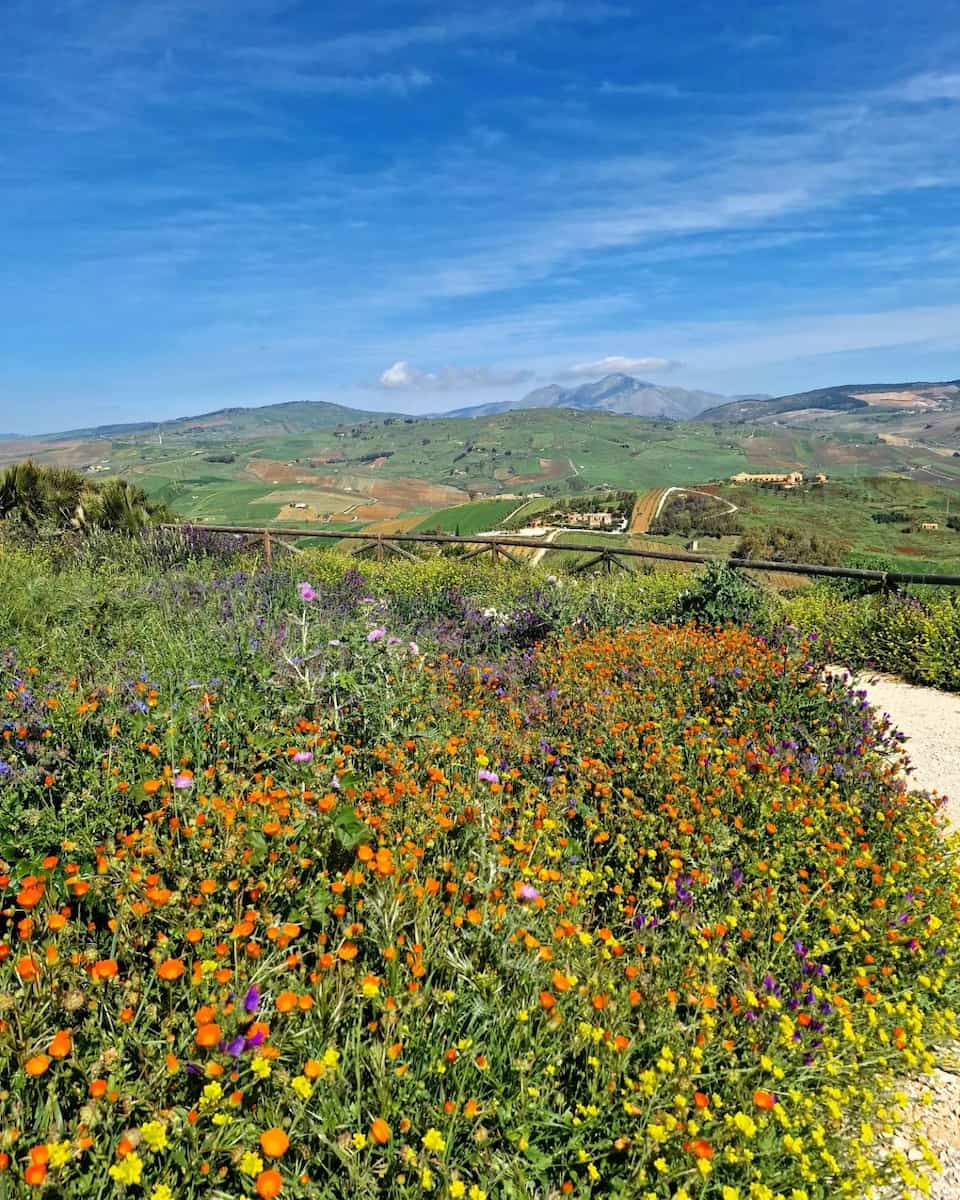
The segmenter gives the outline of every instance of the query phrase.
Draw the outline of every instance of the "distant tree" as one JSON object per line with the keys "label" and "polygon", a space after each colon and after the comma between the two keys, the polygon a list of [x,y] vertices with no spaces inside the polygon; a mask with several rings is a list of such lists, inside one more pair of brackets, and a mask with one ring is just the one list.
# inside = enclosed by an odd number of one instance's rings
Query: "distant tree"
{"label": "distant tree", "polygon": [[773,526],[752,530],[745,535],[732,553],[732,557],[751,559],[790,562],[804,562],[825,565],[838,565],[843,558],[844,548],[842,544],[832,539],[790,528]]}

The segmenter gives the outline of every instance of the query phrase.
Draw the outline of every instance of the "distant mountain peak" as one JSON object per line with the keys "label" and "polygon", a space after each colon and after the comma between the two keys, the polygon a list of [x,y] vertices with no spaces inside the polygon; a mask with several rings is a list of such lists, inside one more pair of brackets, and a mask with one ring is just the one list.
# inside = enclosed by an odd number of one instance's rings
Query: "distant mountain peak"
{"label": "distant mountain peak", "polygon": [[727,402],[730,398],[718,394],[656,384],[616,371],[598,379],[567,388],[557,384],[551,384],[535,389],[518,401],[499,402],[454,410],[443,415],[454,417],[477,417],[524,409],[547,408],[568,408],[584,411],[599,411],[650,418],[689,419],[707,408]]}

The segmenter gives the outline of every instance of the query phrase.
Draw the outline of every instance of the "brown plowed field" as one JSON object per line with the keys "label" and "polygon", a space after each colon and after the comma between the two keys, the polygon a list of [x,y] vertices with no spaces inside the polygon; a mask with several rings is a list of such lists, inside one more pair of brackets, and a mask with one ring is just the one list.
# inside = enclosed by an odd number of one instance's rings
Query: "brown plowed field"
{"label": "brown plowed field", "polygon": [[651,489],[639,495],[635,503],[631,516],[629,530],[630,534],[645,534],[648,530],[660,498],[666,489],[660,488],[658,489]]}

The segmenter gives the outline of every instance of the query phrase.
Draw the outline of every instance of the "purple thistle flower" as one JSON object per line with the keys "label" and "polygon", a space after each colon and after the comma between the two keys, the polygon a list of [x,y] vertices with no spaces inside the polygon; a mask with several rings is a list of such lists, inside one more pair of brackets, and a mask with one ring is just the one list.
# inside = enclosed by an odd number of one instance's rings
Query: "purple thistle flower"
{"label": "purple thistle flower", "polygon": [[521,884],[518,895],[520,900],[525,901],[532,901],[540,898],[540,893],[536,888],[529,884]]}
{"label": "purple thistle flower", "polygon": [[377,627],[370,631],[370,632],[367,636],[367,640],[369,643],[373,643],[386,636],[386,629],[382,627]]}
{"label": "purple thistle flower", "polygon": [[314,755],[309,751],[302,750],[296,752],[292,757],[292,761],[296,763],[307,763],[312,761]]}
{"label": "purple thistle flower", "polygon": [[191,775],[183,774],[178,774],[173,781],[173,785],[175,789],[181,790],[190,789],[193,785],[193,778]]}
{"label": "purple thistle flower", "polygon": [[301,600],[306,603],[311,603],[317,599],[317,594],[311,585],[307,582],[301,582],[298,586],[298,590]]}
{"label": "purple thistle flower", "polygon": [[499,776],[495,773],[482,768],[478,772],[477,776],[478,780],[494,784],[499,783]]}
{"label": "purple thistle flower", "polygon": [[252,985],[246,994],[243,1004],[245,1011],[249,1014],[255,1014],[259,1007],[261,997],[259,990],[256,985]]}

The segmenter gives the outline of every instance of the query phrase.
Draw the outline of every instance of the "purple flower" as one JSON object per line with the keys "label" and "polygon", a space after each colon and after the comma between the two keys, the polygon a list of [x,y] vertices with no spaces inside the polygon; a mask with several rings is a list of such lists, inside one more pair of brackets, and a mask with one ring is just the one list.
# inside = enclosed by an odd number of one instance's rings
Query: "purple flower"
{"label": "purple flower", "polygon": [[478,780],[494,784],[499,783],[499,776],[495,773],[484,769],[480,769],[477,776]]}
{"label": "purple flower", "polygon": [[312,761],[313,755],[311,751],[299,750],[292,757],[292,761],[296,763],[307,763]]}
{"label": "purple flower", "polygon": [[260,1000],[260,993],[255,984],[248,989],[243,1004],[245,1011],[249,1014],[255,1014],[259,1008]]}
{"label": "purple flower", "polygon": [[311,585],[307,582],[301,582],[298,586],[298,590],[301,600],[306,603],[314,602],[317,598],[317,594]]}
{"label": "purple flower", "polygon": [[233,1058],[239,1058],[244,1050],[246,1040],[243,1035],[239,1035],[225,1045],[226,1052]]}
{"label": "purple flower", "polygon": [[416,642],[412,641],[408,643],[408,647],[412,655],[419,656],[420,652],[419,646]]}
{"label": "purple flower", "polygon": [[367,641],[371,643],[375,642],[386,636],[386,629],[382,627],[377,627],[370,631],[370,632],[367,636]]}
{"label": "purple flower", "polygon": [[525,901],[532,901],[540,898],[540,893],[536,888],[529,884],[521,884],[518,895],[520,900]]}
{"label": "purple flower", "polygon": [[186,774],[178,774],[173,781],[174,788],[180,790],[189,789],[193,784],[193,776]]}
{"label": "purple flower", "polygon": [[254,1034],[245,1039],[246,1045],[249,1048],[258,1047],[264,1042],[266,1036],[264,1031],[261,1029]]}

